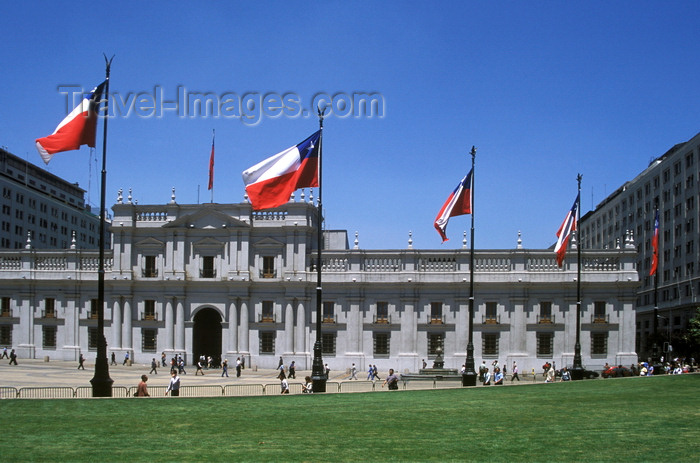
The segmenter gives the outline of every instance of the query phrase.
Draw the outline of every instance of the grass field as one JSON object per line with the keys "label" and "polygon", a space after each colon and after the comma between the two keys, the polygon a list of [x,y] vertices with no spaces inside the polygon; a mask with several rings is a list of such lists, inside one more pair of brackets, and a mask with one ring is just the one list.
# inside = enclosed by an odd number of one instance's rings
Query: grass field
{"label": "grass field", "polygon": [[697,442],[700,435],[700,374],[646,378],[628,378],[506,387],[484,387],[467,389],[235,398],[153,398],[38,400],[0,400],[2,424],[0,435],[0,461],[115,461],[514,461],[700,461]]}

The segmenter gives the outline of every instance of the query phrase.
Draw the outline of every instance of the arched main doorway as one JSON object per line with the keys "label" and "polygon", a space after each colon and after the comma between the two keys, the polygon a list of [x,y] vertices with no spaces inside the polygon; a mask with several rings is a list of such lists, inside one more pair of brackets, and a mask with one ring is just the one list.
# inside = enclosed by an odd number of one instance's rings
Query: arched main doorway
{"label": "arched main doorway", "polygon": [[206,357],[211,356],[215,364],[219,363],[221,359],[222,332],[221,317],[217,311],[210,308],[200,310],[194,317],[193,336],[193,364],[195,364],[202,355]]}

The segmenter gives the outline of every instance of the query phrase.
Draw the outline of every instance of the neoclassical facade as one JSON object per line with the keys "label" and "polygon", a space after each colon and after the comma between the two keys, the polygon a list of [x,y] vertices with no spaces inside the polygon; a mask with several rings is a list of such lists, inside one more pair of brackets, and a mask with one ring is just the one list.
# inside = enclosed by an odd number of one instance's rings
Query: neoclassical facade
{"label": "neoclassical facade", "polygon": [[[304,199],[267,212],[252,212],[249,203],[180,205],[173,200],[166,205],[137,205],[120,197],[113,207],[112,248],[106,252],[105,281],[105,331],[109,353],[115,352],[120,360],[127,351],[136,362],[145,363],[165,352],[168,357],[181,352],[189,363],[200,355],[225,358],[245,357],[247,365],[274,369],[281,355],[287,363],[294,359],[299,368],[310,368],[316,336],[316,264],[316,207]],[[465,362],[468,333],[470,254],[465,244],[461,250],[421,250],[411,248],[378,251],[361,249],[356,236],[351,247],[345,231],[325,231],[321,266],[323,278],[322,324],[323,360],[333,370],[344,370],[354,362],[360,369],[372,364],[401,371],[418,371],[424,358],[430,365],[438,347],[444,348],[445,367],[458,368]],[[518,362],[521,371],[539,370],[546,360],[562,365],[572,364],[576,334],[577,253],[570,253],[563,268],[558,268],[552,250],[528,250],[518,246],[512,250],[476,251],[474,260],[475,314],[473,328],[476,361]],[[0,346],[14,347],[21,357],[76,359],[81,352],[88,356],[97,346],[97,250],[43,250],[27,249],[0,252]],[[620,249],[582,251],[582,300],[581,339],[583,363],[588,368],[635,362],[635,302],[638,283],[636,248],[630,237]]]}

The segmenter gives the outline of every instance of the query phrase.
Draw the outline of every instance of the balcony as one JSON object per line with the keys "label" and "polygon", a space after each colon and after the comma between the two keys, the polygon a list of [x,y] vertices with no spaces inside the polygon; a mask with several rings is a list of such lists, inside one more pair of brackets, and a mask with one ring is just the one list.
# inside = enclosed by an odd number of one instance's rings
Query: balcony
{"label": "balcony", "polygon": [[147,268],[142,270],[142,277],[147,278],[154,278],[158,277],[158,270],[156,269],[151,268]]}
{"label": "balcony", "polygon": [[555,317],[552,315],[538,315],[537,318],[537,324],[554,324],[555,322]]}
{"label": "balcony", "polygon": [[500,315],[484,315],[482,318],[482,324],[500,324]]}
{"label": "balcony", "polygon": [[98,311],[96,310],[91,310],[89,311],[88,312],[88,319],[97,320],[98,318]]}
{"label": "balcony", "polygon": [[445,324],[445,319],[444,315],[440,316],[436,315],[431,315],[430,319],[428,320],[428,324],[435,325],[441,325]]}
{"label": "balcony", "polygon": [[8,309],[0,311],[0,318],[12,318],[12,314],[11,310]]}
{"label": "balcony", "polygon": [[43,310],[42,313],[42,318],[48,319],[52,319],[56,318],[56,314],[54,310]]}
{"label": "balcony", "polygon": [[263,269],[265,270],[260,270],[259,275],[260,278],[264,279],[268,279],[277,278],[276,270],[272,269],[273,270],[267,269]]}
{"label": "balcony", "polygon": [[141,315],[140,320],[143,321],[156,321],[158,320],[157,315],[157,313],[151,312],[142,312]]}
{"label": "balcony", "polygon": [[200,269],[200,273],[199,274],[200,278],[216,278],[216,270],[214,269]]}
{"label": "balcony", "polygon": [[276,322],[274,316],[274,314],[260,314],[258,320],[259,323],[274,323]]}
{"label": "balcony", "polygon": [[389,315],[383,314],[381,315],[376,315],[375,314],[373,323],[376,324],[389,324],[391,323],[391,319]]}
{"label": "balcony", "polygon": [[591,323],[596,324],[608,324],[609,322],[609,315],[605,314],[593,314],[591,317]]}
{"label": "balcony", "polygon": [[333,324],[331,323],[336,323],[336,320],[334,315],[323,315],[322,322],[323,323],[328,323]]}

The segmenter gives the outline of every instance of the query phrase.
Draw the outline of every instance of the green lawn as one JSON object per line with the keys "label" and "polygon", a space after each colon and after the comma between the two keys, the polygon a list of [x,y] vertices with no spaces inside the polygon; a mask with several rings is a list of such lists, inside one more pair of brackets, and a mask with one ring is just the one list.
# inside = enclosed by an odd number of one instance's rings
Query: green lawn
{"label": "green lawn", "polygon": [[32,400],[11,399],[0,401],[2,428],[0,435],[0,460],[9,462],[33,460],[110,462],[115,461],[439,461],[699,461],[697,442],[700,435],[700,375],[684,375],[647,378],[628,378],[506,387],[485,387],[465,389],[231,398],[156,398]]}

